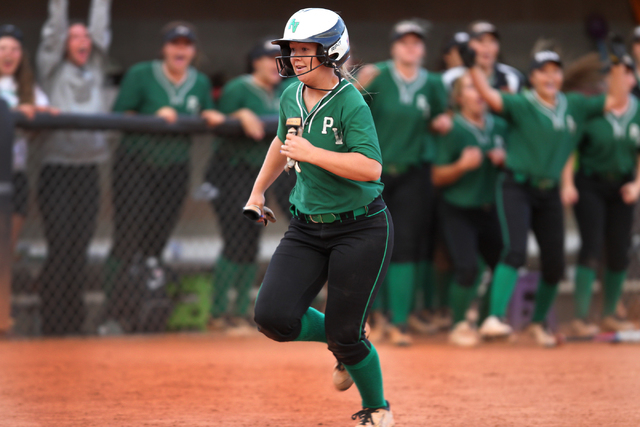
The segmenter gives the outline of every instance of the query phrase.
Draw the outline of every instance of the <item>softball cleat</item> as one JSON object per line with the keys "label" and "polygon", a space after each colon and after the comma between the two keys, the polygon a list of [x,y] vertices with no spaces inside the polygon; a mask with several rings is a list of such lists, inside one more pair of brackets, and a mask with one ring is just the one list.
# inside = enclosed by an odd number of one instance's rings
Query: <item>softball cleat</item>
{"label": "softball cleat", "polygon": [[547,348],[555,347],[559,344],[555,336],[549,332],[539,323],[532,323],[528,326],[527,331],[535,340],[537,344],[543,347],[549,347]]}
{"label": "softball cleat", "polygon": [[636,329],[635,325],[631,322],[627,320],[613,316],[607,316],[602,320],[601,325],[603,330],[607,332],[612,332],[627,331]]}
{"label": "softball cleat", "polygon": [[453,329],[450,333],[448,339],[451,344],[462,347],[472,347],[477,346],[480,342],[480,336],[477,330],[467,321],[461,321],[456,323]]}
{"label": "softball cleat", "polygon": [[581,319],[574,319],[571,323],[571,330],[573,335],[577,337],[584,338],[588,338],[593,337],[600,332],[600,328],[594,324],[588,323]]}
{"label": "softball cleat", "polygon": [[492,338],[507,337],[512,334],[513,330],[512,330],[511,326],[501,321],[495,316],[488,316],[484,321],[481,326],[479,330],[480,335],[484,338]]}
{"label": "softball cleat", "polygon": [[387,406],[383,408],[366,408],[352,415],[352,420],[360,420],[356,426],[385,427],[391,427],[395,426],[393,415],[387,401]]}
{"label": "softball cleat", "polygon": [[334,386],[338,391],[345,391],[351,387],[354,382],[352,378],[349,373],[341,362],[337,362],[334,368],[332,377]]}

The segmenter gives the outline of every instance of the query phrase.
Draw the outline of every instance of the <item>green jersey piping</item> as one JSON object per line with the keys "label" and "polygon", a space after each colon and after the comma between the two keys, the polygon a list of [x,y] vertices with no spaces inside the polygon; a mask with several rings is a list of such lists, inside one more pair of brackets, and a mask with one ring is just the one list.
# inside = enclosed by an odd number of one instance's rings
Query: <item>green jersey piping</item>
{"label": "green jersey piping", "polygon": [[631,121],[635,116],[637,109],[637,102],[634,96],[629,96],[629,105],[627,109],[621,116],[617,116],[610,111],[605,115],[606,120],[610,123],[613,129],[614,137],[616,139],[624,139],[626,135],[626,130],[628,126]]}
{"label": "green jersey piping", "polygon": [[411,81],[408,82],[400,75],[392,61],[388,61],[392,77],[398,89],[400,102],[403,104],[410,105],[412,104],[416,93],[426,84],[428,77],[428,72],[421,68],[418,72],[417,76]]}
{"label": "green jersey piping", "polygon": [[552,122],[555,130],[565,130],[565,124],[564,120],[568,106],[568,103],[566,97],[563,93],[558,93],[556,100],[556,108],[552,109],[544,105],[537,94],[531,91],[525,91],[524,95],[538,110],[540,112],[548,117]]}
{"label": "green jersey piping", "polygon": [[191,66],[188,70],[187,78],[181,85],[177,87],[167,79],[163,71],[161,61],[153,61],[152,66],[154,76],[156,80],[164,89],[170,101],[171,105],[183,105],[185,97],[195,84],[197,79],[197,73]]}

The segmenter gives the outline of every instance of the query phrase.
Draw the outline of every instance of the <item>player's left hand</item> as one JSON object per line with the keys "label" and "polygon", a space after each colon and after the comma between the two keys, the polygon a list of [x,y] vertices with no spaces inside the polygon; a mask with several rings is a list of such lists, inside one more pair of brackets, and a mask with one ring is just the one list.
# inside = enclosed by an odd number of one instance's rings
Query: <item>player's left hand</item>
{"label": "player's left hand", "polygon": [[504,165],[505,163],[506,157],[506,153],[504,149],[502,148],[495,148],[487,152],[487,156],[494,165],[500,167]]}
{"label": "player's left hand", "polygon": [[213,127],[217,126],[224,122],[226,119],[225,115],[215,110],[205,110],[201,112],[201,117],[206,121],[208,126]]}
{"label": "player's left hand", "polygon": [[461,58],[465,67],[470,68],[475,67],[476,59],[476,51],[470,47],[468,43],[464,43],[459,46],[458,50]]}
{"label": "player's left hand", "polygon": [[299,162],[313,163],[312,160],[317,148],[310,143],[307,139],[291,134],[287,134],[285,144],[282,145],[280,150],[281,154]]}
{"label": "player's left hand", "polygon": [[453,121],[451,115],[446,113],[442,113],[433,119],[431,123],[431,127],[433,131],[441,135],[445,135],[448,134],[453,126]]}
{"label": "player's left hand", "polygon": [[638,199],[640,195],[640,184],[635,182],[630,182],[623,185],[620,190],[623,201],[627,204],[634,204]]}

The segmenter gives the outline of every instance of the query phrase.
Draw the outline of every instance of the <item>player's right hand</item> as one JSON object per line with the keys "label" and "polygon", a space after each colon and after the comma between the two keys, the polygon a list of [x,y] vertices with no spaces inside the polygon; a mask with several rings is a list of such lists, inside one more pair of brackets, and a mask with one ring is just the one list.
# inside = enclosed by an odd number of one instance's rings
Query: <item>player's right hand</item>
{"label": "player's right hand", "polygon": [[570,184],[562,185],[561,192],[561,199],[563,206],[568,207],[573,205],[578,202],[579,198],[579,193],[575,185]]}
{"label": "player's right hand", "polygon": [[476,51],[470,47],[468,43],[464,43],[459,46],[458,50],[461,58],[465,67],[470,68],[475,67],[476,59]]}
{"label": "player's right hand", "polygon": [[177,121],[178,115],[177,111],[174,108],[166,106],[161,108],[156,112],[156,115],[164,120],[169,123],[174,123]]}
{"label": "player's right hand", "polygon": [[462,152],[458,161],[459,166],[466,171],[474,170],[478,168],[482,164],[483,160],[483,155],[481,149],[478,147],[466,147]]}
{"label": "player's right hand", "polygon": [[257,141],[262,140],[265,136],[264,124],[256,114],[247,108],[242,109],[233,114],[240,120],[243,130],[247,136]]}

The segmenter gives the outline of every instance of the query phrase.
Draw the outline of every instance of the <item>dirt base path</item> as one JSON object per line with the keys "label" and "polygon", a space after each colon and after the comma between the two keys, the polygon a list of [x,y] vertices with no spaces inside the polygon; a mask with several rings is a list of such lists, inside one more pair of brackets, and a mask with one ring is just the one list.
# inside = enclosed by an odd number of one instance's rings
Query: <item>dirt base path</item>
{"label": "dirt base path", "polygon": [[[218,426],[249,427],[354,426],[349,416],[359,409],[359,397],[355,388],[343,393],[334,392],[331,382],[332,357],[321,343],[274,343],[261,336],[237,338],[209,335],[174,335],[170,336],[100,339],[58,339],[27,341],[0,341],[0,426],[83,426]],[[429,339],[406,349],[379,345],[388,398],[391,402],[398,426],[546,426],[640,426],[640,346],[597,344],[573,344],[549,351],[524,344],[493,344],[470,350],[452,348],[438,339]]]}

